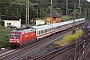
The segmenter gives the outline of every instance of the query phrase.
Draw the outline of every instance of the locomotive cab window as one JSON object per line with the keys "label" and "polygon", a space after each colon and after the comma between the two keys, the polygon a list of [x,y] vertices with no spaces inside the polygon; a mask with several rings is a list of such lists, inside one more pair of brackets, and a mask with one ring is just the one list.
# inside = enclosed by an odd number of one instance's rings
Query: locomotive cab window
{"label": "locomotive cab window", "polygon": [[16,39],[20,38],[20,34],[12,34],[11,33],[10,38],[14,39],[15,37]]}

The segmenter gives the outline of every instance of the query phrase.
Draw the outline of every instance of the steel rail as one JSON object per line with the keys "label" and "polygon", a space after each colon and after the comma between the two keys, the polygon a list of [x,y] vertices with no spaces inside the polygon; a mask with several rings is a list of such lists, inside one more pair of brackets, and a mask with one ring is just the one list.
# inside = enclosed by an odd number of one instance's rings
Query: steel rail
{"label": "steel rail", "polygon": [[[74,60],[76,60],[78,56],[82,51],[83,48],[81,48],[81,49],[78,53],[74,58]],[[89,39],[87,42],[86,40],[85,46],[89,43]]]}
{"label": "steel rail", "polygon": [[[68,60],[68,59],[71,55],[78,47],[77,47],[70,53],[69,54],[64,60]],[[81,52],[82,52],[82,47],[80,50],[76,55],[73,60],[77,60],[76,59]],[[85,43],[85,47],[86,45],[87,44],[89,40],[88,39]]]}
{"label": "steel rail", "polygon": [[[48,60],[57,55],[64,52],[65,51],[66,51],[74,47],[75,46],[75,42],[74,44],[67,45],[63,47],[53,51],[47,54],[42,55],[32,59],[33,60]],[[80,43],[82,41],[77,42]]]}

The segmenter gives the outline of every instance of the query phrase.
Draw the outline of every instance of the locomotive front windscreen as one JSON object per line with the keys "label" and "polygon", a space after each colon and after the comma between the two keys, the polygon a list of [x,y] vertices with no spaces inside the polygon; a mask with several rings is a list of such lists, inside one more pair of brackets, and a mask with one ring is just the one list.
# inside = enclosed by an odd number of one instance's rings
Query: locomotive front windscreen
{"label": "locomotive front windscreen", "polygon": [[10,39],[19,39],[20,38],[20,34],[11,34],[10,37]]}

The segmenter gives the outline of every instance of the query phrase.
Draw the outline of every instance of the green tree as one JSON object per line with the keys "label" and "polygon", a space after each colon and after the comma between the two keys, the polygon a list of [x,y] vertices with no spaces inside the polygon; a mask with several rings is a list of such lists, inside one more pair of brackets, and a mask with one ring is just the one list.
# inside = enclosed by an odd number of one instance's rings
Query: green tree
{"label": "green tree", "polygon": [[[26,0],[0,0],[0,15],[5,15],[4,18],[5,19],[17,19],[21,18],[21,19],[25,20],[26,16],[25,17],[26,13],[26,9],[25,4],[26,4]],[[30,19],[32,19],[37,18],[37,8],[38,10],[38,18],[43,18],[48,14],[46,13],[49,13],[50,12],[51,0],[30,0]],[[52,0],[53,2],[52,7],[53,5],[53,9],[58,11],[61,15],[65,15],[66,13],[66,0]],[[85,7],[87,11],[90,11],[90,7],[89,9],[90,3],[85,0],[80,0],[81,2],[81,7],[82,15],[81,13],[82,17],[85,15]],[[75,1],[76,1],[76,9],[78,9],[79,4],[79,0],[73,0],[68,0],[69,4],[68,5],[68,9],[70,9],[74,10],[74,5]],[[88,18],[90,15],[89,16],[90,13],[86,14],[89,15]],[[36,4],[37,5],[32,5],[32,4]],[[69,12],[71,13],[74,11]]]}

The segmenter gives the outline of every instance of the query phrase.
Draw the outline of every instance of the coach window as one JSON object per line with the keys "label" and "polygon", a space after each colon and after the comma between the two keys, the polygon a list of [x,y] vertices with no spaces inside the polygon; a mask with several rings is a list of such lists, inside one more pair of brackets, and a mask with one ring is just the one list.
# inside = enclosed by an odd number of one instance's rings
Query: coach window
{"label": "coach window", "polygon": [[67,24],[70,25],[70,24],[71,23]]}
{"label": "coach window", "polygon": [[58,30],[58,27],[57,28]]}
{"label": "coach window", "polygon": [[55,28],[58,29],[58,27]]}
{"label": "coach window", "polygon": [[50,31],[50,27],[48,30]]}
{"label": "coach window", "polygon": [[46,28],[46,33],[48,31]]}
{"label": "coach window", "polygon": [[57,27],[54,27],[54,31],[56,28]]}
{"label": "coach window", "polygon": [[48,33],[48,28],[47,31]]}
{"label": "coach window", "polygon": [[38,30],[38,35],[40,35],[39,32]]}
{"label": "coach window", "polygon": [[47,31],[48,33],[48,29],[46,29]]}
{"label": "coach window", "polygon": [[48,31],[50,30],[48,29],[47,29]]}
{"label": "coach window", "polygon": [[48,28],[47,31],[48,33]]}
{"label": "coach window", "polygon": [[51,28],[48,30],[51,31]]}
{"label": "coach window", "polygon": [[47,32],[47,29],[45,29],[45,32]]}
{"label": "coach window", "polygon": [[44,29],[43,32],[44,34]]}
{"label": "coach window", "polygon": [[43,30],[43,33],[45,33],[45,30]]}
{"label": "coach window", "polygon": [[53,31],[55,28],[54,26]]}
{"label": "coach window", "polygon": [[45,33],[45,30],[43,30],[43,33]]}
{"label": "coach window", "polygon": [[44,34],[44,29],[43,32]]}
{"label": "coach window", "polygon": [[36,33],[38,36],[38,31]]}
{"label": "coach window", "polygon": [[60,28],[60,26],[57,27]]}
{"label": "coach window", "polygon": [[41,30],[41,35],[43,32],[43,30]]}
{"label": "coach window", "polygon": [[39,30],[39,36],[41,34]]}
{"label": "coach window", "polygon": [[51,27],[50,30],[51,32]]}
{"label": "coach window", "polygon": [[49,32],[49,29],[48,30]]}
{"label": "coach window", "polygon": [[54,30],[54,27],[51,29]]}

